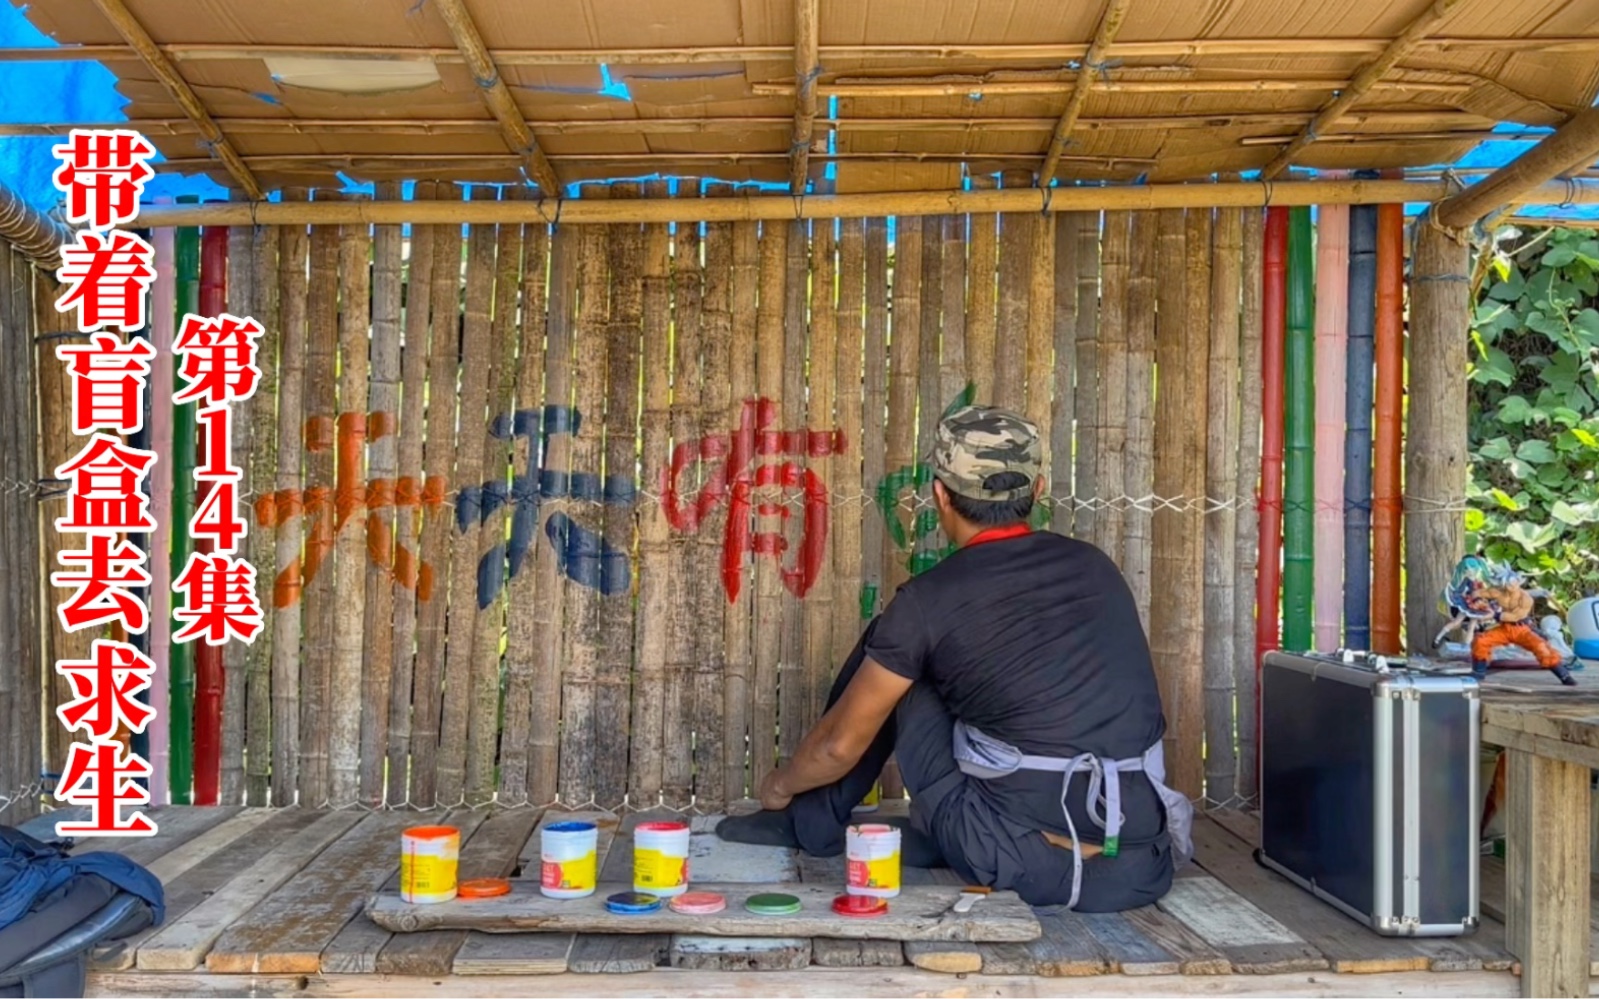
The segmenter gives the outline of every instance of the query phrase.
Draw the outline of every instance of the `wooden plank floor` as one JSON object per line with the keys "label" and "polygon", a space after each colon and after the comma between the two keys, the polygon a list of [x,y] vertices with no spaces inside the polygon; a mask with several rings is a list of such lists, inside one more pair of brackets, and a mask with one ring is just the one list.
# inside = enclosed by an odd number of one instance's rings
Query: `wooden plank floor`
{"label": "wooden plank floor", "polygon": [[[1258,826],[1251,814],[1226,812],[1204,817],[1196,825],[1197,858],[1158,905],[1121,914],[1042,915],[1043,937],[1030,943],[905,945],[883,940],[740,939],[661,934],[493,934],[459,931],[393,934],[369,922],[360,910],[369,894],[396,882],[399,830],[410,825],[447,821],[463,829],[463,873],[537,880],[538,825],[571,817],[569,813],[531,809],[384,813],[241,809],[168,808],[155,814],[164,832],[150,841],[83,840],[79,850],[105,848],[136,856],[162,878],[169,896],[168,923],[94,956],[89,993],[169,994],[187,980],[204,993],[228,992],[230,980],[259,994],[296,991],[310,974],[332,994],[373,994],[375,981],[401,995],[408,980],[451,981],[462,991],[504,995],[546,980],[556,991],[583,992],[582,986],[555,983],[592,974],[646,973],[705,983],[707,974],[745,983],[752,969],[788,982],[812,974],[817,985],[845,971],[910,983],[932,971],[977,975],[992,982],[1098,976],[1093,992],[1133,994],[1137,981],[1160,993],[1261,992],[1263,982],[1277,982],[1276,994],[1360,994],[1359,983],[1391,982],[1406,994],[1514,995],[1516,966],[1503,947],[1501,864],[1485,860],[1483,925],[1473,937],[1449,940],[1401,940],[1379,937],[1252,861]],[[714,838],[715,817],[695,817],[692,850],[695,884],[767,882],[839,883],[843,864],[779,850],[726,846]],[[607,828],[601,879],[628,877],[633,828],[653,812],[620,817],[590,814]],[[958,884],[952,872],[906,870],[906,884]],[[1057,992],[1040,984],[1033,994]]]}

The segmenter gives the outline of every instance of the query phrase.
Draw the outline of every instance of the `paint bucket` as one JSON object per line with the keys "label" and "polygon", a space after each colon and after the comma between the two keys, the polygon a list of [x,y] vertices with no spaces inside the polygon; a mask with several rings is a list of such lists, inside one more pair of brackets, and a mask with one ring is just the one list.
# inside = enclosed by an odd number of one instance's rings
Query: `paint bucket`
{"label": "paint bucket", "polygon": [[644,822],[634,830],[634,887],[636,891],[648,893],[665,898],[683,894],[688,888],[690,827],[683,822]]}
{"label": "paint bucket", "polygon": [[400,893],[403,901],[414,904],[428,904],[446,902],[456,898],[460,838],[459,829],[447,826],[419,826],[404,830],[402,834],[400,869]]}
{"label": "paint bucket", "polygon": [[874,784],[861,802],[854,807],[853,811],[859,813],[869,813],[879,811],[881,795],[881,784],[879,782]]}
{"label": "paint bucket", "polygon": [[851,825],[847,831],[847,882],[846,889],[849,894],[885,898],[897,897],[900,893],[901,882],[900,859],[900,830],[892,826],[879,824]]}
{"label": "paint bucket", "polygon": [[597,871],[597,828],[594,823],[571,821],[547,825],[541,832],[541,893],[548,897],[563,899],[583,898],[595,892]]}

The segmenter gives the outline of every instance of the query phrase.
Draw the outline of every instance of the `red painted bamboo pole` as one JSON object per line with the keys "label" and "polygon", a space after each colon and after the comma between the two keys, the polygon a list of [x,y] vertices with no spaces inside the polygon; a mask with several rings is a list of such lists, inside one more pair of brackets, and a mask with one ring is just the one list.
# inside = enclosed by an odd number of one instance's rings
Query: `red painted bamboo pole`
{"label": "red painted bamboo pole", "polygon": [[1282,529],[1285,398],[1286,275],[1289,209],[1274,206],[1267,211],[1263,251],[1262,336],[1262,459],[1259,510],[1259,550],[1257,574],[1256,667],[1266,652],[1279,646]]}
{"label": "red painted bamboo pole", "polygon": [[1402,205],[1395,203],[1378,206],[1375,347],[1375,429],[1372,516],[1373,538],[1373,576],[1371,603],[1371,642],[1373,651],[1385,654],[1400,654],[1402,488],[1403,314],[1404,222]]}
{"label": "red painted bamboo pole", "polygon": [[[217,805],[219,795],[223,688],[222,647],[195,641],[196,699],[194,717],[194,799],[196,805]],[[201,316],[218,317],[226,310],[227,227],[207,227],[202,234],[199,302]],[[206,432],[203,421],[197,421],[197,464],[205,464]],[[211,482],[198,483],[196,509],[202,509],[211,488]],[[203,554],[211,552],[213,544],[209,540],[196,539],[195,552]],[[175,525],[175,529],[186,530],[188,525]]]}

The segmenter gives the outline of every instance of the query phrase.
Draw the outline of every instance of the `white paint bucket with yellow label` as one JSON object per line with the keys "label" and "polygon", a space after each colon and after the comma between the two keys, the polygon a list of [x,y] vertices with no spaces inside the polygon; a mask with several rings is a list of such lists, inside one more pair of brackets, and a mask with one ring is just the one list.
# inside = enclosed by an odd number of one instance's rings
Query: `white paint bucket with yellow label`
{"label": "white paint bucket with yellow label", "polygon": [[456,897],[460,839],[459,829],[447,826],[418,826],[403,831],[400,870],[400,893],[403,901],[415,904],[429,904],[450,901]]}
{"label": "white paint bucket with yellow label", "polygon": [[848,894],[885,898],[898,897],[901,887],[901,837],[899,828],[881,824],[851,825],[847,831],[847,881],[846,890]]}
{"label": "white paint bucket with yellow label", "polygon": [[643,822],[634,831],[634,891],[670,898],[682,894],[688,889],[690,826],[681,822]]}
{"label": "white paint bucket with yellow label", "polygon": [[563,899],[582,898],[593,894],[596,889],[597,875],[597,826],[592,822],[568,821],[548,825],[541,830],[541,893],[548,897]]}

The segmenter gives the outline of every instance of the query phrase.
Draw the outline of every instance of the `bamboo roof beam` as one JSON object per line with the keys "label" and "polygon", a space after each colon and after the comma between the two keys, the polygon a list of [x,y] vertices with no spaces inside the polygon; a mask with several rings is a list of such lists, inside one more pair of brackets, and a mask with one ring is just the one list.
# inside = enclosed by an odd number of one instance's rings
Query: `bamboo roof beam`
{"label": "bamboo roof beam", "polygon": [[434,6],[448,27],[479,89],[485,103],[498,121],[508,147],[523,160],[523,167],[529,180],[537,185],[546,196],[560,197],[562,190],[558,177],[502,79],[498,65],[486,47],[475,23],[461,0],[434,0]]}
{"label": "bamboo roof beam", "polygon": [[[552,223],[582,224],[773,220],[1046,211],[1131,210],[1196,207],[1245,207],[1437,201],[1451,194],[1454,186],[1447,180],[1422,181],[1349,179],[1280,182],[1165,183],[1118,186],[1074,186],[1055,189],[1047,201],[1036,188],[815,195],[799,200],[786,194],[716,198],[611,200],[565,199],[558,201],[344,201],[241,203],[235,202],[144,207],[140,224],[153,227],[208,225],[261,225]],[[1599,204],[1599,181],[1567,180],[1522,190],[1508,198],[1512,204]]]}
{"label": "bamboo roof beam", "polygon": [[94,0],[97,7],[185,112],[211,147],[215,155],[251,202],[264,200],[265,192],[192,88],[121,0]]}
{"label": "bamboo roof beam", "polygon": [[[320,153],[250,155],[245,161],[264,169],[289,169],[308,166],[358,171],[406,166],[418,170],[432,169],[513,166],[521,162],[515,154],[440,154],[436,153],[352,155]],[[636,163],[647,164],[708,163],[731,164],[791,159],[787,152],[770,151],[766,152],[711,152],[558,154],[551,159],[564,163]],[[1037,153],[1000,153],[868,151],[824,154],[814,157],[826,161],[863,161],[909,163],[1036,161]],[[1150,157],[1073,155],[1061,159],[1079,166],[1113,168],[1126,165],[1147,168],[1158,161]],[[153,165],[160,171],[193,171],[205,168],[211,161],[200,158],[176,158]]]}
{"label": "bamboo roof beam", "polygon": [[[867,81],[837,80],[815,84],[820,97],[875,98],[1060,95],[1077,93],[1076,81],[1060,79],[1006,80],[929,78]],[[1345,90],[1351,83],[1347,78],[1327,79],[1208,80],[1095,80],[1092,85],[1095,92],[1139,94],[1308,92]],[[1381,81],[1373,89],[1412,93],[1465,94],[1473,84],[1450,81],[1433,82]],[[797,91],[792,83],[756,83],[750,89],[755,96],[790,97]]]}
{"label": "bamboo roof beam", "polygon": [[[776,45],[744,46],[647,47],[594,49],[548,49],[500,48],[489,51],[499,66],[574,65],[672,65],[742,61],[779,62],[792,58],[792,47]],[[1388,43],[1380,38],[1199,38],[1115,43],[1106,54],[1117,59],[1206,56],[1379,55]],[[819,46],[822,59],[860,59],[1044,61],[1063,62],[1083,58],[1089,46],[1083,43],[982,43],[976,44],[844,44]],[[230,60],[284,56],[317,57],[416,58],[456,64],[464,62],[461,52],[450,48],[327,44],[169,43],[158,46],[174,62]],[[1430,51],[1550,52],[1555,54],[1599,50],[1599,35],[1527,36],[1510,38],[1478,37],[1435,37],[1418,40],[1415,48]],[[29,46],[0,47],[0,62],[118,61],[140,58],[130,45],[88,44],[55,47]]]}
{"label": "bamboo roof beam", "polygon": [[1071,134],[1080,116],[1097,73],[1102,69],[1106,55],[1106,50],[1113,41],[1127,13],[1131,0],[1108,0],[1093,39],[1080,64],[1076,82],[1072,89],[1067,105],[1058,122],[1048,146],[1043,165],[1036,178],[1036,187],[1048,187],[1053,182],[1061,157],[1071,140]]}
{"label": "bamboo roof beam", "polygon": [[817,79],[819,72],[819,0],[794,0],[795,18],[794,64],[795,68],[795,108],[791,148],[790,191],[795,194],[803,194],[807,186],[809,161],[817,111]]}
{"label": "bamboo roof beam", "polygon": [[73,232],[56,220],[35,209],[9,188],[0,183],[0,239],[13,245],[38,267],[53,272],[60,264],[59,251],[62,245],[73,240]]}
{"label": "bamboo roof beam", "polygon": [[1432,211],[1437,222],[1447,228],[1460,228],[1470,225],[1496,209],[1511,203],[1525,192],[1566,173],[1587,168],[1599,155],[1599,108],[1589,108],[1574,115],[1564,124],[1531,149],[1477,183],[1439,202]]}
{"label": "bamboo roof beam", "polygon": [[1330,100],[1303,131],[1297,136],[1263,168],[1260,175],[1263,180],[1273,180],[1287,169],[1296,155],[1317,139],[1319,133],[1328,132],[1350,108],[1366,95],[1383,76],[1414,50],[1421,41],[1447,14],[1461,0],[1432,0],[1427,6],[1379,55],[1356,74],[1349,86]]}

